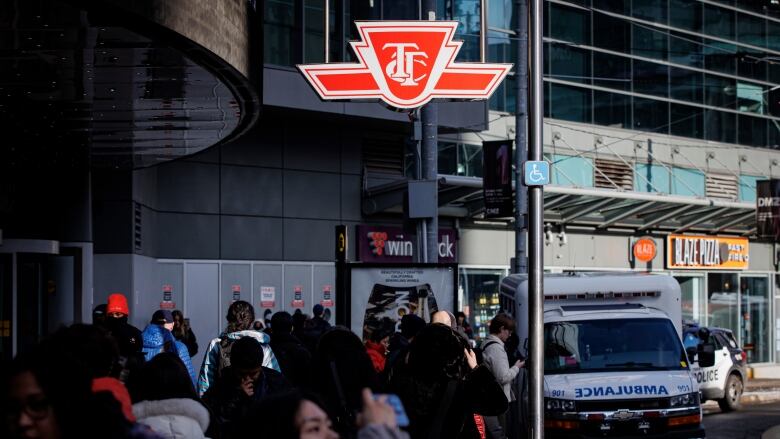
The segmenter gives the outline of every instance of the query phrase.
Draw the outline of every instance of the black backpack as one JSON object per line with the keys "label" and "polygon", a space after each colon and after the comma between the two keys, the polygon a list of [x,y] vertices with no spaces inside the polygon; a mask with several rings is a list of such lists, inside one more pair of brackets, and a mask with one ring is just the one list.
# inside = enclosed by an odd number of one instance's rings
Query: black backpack
{"label": "black backpack", "polygon": [[499,342],[492,340],[486,342],[482,347],[478,346],[472,350],[475,354],[477,362],[478,365],[484,364],[484,352],[487,347],[494,344],[499,344],[497,343]]}

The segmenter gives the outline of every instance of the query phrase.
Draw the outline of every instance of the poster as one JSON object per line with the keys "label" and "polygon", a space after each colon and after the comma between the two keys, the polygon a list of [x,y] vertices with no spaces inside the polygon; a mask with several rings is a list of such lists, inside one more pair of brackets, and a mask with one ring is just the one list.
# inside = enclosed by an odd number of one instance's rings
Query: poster
{"label": "poster", "polygon": [[266,308],[273,308],[275,305],[275,287],[271,286],[262,286],[260,290],[260,295],[261,307]]}
{"label": "poster", "polygon": [[756,211],[757,231],[758,236],[764,238],[771,238],[775,242],[780,241],[780,179],[770,179],[756,182],[757,199],[756,197],[757,207]]}
{"label": "poster", "polygon": [[483,141],[483,191],[485,207],[485,218],[498,218],[511,217],[513,213],[512,168],[512,140],[503,140],[499,141]]}
{"label": "poster", "polygon": [[378,326],[393,323],[397,329],[403,315],[414,313],[429,322],[431,313],[441,310],[454,311],[457,283],[457,264],[366,265],[352,263],[349,267],[350,329],[357,334],[365,336]]}
{"label": "poster", "polygon": [[167,284],[163,286],[163,299],[160,304],[160,309],[167,310],[171,310],[175,309],[175,302],[172,301],[172,297],[173,289],[172,285]]}

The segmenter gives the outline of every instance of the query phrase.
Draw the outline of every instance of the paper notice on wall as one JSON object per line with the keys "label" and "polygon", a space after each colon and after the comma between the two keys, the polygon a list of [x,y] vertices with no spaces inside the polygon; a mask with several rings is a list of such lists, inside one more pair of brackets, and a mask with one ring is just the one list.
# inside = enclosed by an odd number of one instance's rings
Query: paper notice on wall
{"label": "paper notice on wall", "polygon": [[268,308],[273,308],[275,304],[275,287],[271,286],[262,286],[260,290],[261,303],[261,307]]}

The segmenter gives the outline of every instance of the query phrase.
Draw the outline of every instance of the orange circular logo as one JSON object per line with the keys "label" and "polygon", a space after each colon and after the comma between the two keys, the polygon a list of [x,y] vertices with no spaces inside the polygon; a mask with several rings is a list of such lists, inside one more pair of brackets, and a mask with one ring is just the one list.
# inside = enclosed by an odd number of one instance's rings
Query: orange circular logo
{"label": "orange circular logo", "polygon": [[634,243],[633,248],[633,254],[636,260],[643,262],[648,262],[654,259],[657,253],[656,243],[652,239],[646,238],[641,238]]}

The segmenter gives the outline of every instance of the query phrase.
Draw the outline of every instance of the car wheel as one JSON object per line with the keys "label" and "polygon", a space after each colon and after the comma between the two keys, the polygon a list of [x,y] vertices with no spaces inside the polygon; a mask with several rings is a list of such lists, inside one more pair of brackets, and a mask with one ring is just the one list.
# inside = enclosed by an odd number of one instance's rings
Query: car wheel
{"label": "car wheel", "polygon": [[728,378],[726,384],[724,398],[718,401],[720,408],[725,412],[737,410],[740,408],[740,400],[744,389],[742,381],[736,374],[731,374]]}

